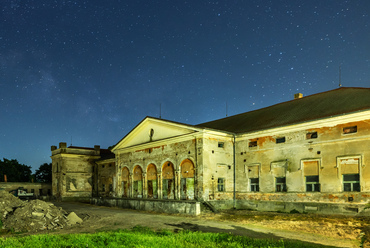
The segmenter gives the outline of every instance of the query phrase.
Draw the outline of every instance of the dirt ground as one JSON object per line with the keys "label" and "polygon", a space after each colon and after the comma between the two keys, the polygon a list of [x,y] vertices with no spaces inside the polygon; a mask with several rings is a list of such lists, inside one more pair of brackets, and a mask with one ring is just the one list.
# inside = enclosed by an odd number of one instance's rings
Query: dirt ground
{"label": "dirt ground", "polygon": [[[54,202],[56,206],[61,207],[68,212],[74,212],[85,221],[80,224],[58,230],[37,232],[41,233],[49,232],[54,234],[95,232],[98,231],[122,229],[128,229],[138,225],[149,227],[156,230],[163,229],[167,229],[175,231],[184,230],[211,232],[224,232],[256,238],[290,239],[313,243],[321,244],[325,246],[338,247],[359,247],[361,238],[366,239],[370,228],[369,224],[370,218],[364,217],[326,216],[321,215],[303,214],[263,213],[260,212],[239,210],[231,211],[225,211],[217,214],[211,213],[205,213],[198,216],[175,215],[154,213],[134,210],[96,206],[80,203]],[[363,247],[370,247],[366,245]]]}

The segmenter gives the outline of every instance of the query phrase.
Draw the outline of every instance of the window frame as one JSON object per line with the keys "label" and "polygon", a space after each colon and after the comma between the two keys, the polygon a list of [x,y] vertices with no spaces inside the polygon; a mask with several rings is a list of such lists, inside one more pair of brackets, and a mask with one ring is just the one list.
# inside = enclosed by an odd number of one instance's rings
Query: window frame
{"label": "window frame", "polygon": [[[362,172],[362,162],[363,160],[362,155],[351,155],[349,156],[338,156],[337,159],[337,163],[335,168],[337,168],[338,177],[341,179],[341,192],[361,192],[362,186],[362,182],[361,178]],[[358,180],[359,186],[359,191],[345,191],[344,188],[344,175],[355,175],[355,173],[347,174],[342,174],[342,167],[340,162],[343,160],[344,160],[348,159],[357,159],[358,161],[358,172],[359,182]],[[351,187],[352,190],[353,186],[353,184]]]}
{"label": "window frame", "polygon": [[[343,127],[342,131],[342,135],[355,134],[358,132],[358,126],[356,125],[352,126],[349,126]],[[349,130],[347,131],[344,130]]]}
{"label": "window frame", "polygon": [[[225,178],[219,178],[221,177],[217,178],[217,191],[220,192],[224,192],[226,191],[225,186],[225,180],[226,182]],[[221,187],[221,191],[220,189]]]}
{"label": "window frame", "polygon": [[[286,176],[282,177],[275,177],[275,192],[287,192],[286,180]],[[278,182],[278,179],[284,179],[284,182]],[[278,186],[280,189],[282,190],[278,190]]]}
{"label": "window frame", "polygon": [[283,137],[279,137],[275,139],[276,144],[281,144],[286,143],[286,136],[281,136]]}

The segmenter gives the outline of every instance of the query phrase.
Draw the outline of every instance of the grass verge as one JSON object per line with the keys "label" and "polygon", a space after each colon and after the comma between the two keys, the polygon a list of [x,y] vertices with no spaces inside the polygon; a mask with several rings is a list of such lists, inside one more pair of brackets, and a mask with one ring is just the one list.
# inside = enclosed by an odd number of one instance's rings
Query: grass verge
{"label": "grass verge", "polygon": [[20,247],[30,247],[34,248],[41,247],[63,247],[67,248],[78,247],[90,248],[95,247],[174,247],[178,248],[199,247],[285,247],[283,248],[298,247],[302,248],[309,247],[322,247],[322,246],[291,241],[262,240],[249,238],[242,236],[236,236],[225,233],[207,233],[184,231],[177,233],[165,230],[159,231],[154,231],[145,227],[138,226],[130,230],[122,230],[102,232],[91,234],[79,234],[57,235],[46,234],[16,237],[0,238],[0,246],[5,248],[9,247],[13,248]]}

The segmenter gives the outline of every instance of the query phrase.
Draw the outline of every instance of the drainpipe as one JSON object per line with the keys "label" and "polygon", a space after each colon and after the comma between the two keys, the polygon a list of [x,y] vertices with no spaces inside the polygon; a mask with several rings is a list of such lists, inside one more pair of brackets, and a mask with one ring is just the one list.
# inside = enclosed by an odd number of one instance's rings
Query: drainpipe
{"label": "drainpipe", "polygon": [[235,160],[236,152],[236,141],[235,134],[233,134],[233,208],[236,209],[236,180],[235,182],[236,178],[236,161],[235,163],[236,159]]}

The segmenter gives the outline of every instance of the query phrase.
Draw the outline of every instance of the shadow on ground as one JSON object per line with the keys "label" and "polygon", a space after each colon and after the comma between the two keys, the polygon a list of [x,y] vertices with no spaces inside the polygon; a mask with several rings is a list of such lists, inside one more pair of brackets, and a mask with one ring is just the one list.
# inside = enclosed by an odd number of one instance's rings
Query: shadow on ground
{"label": "shadow on ground", "polygon": [[208,226],[206,226],[190,223],[183,222],[179,224],[173,224],[165,223],[166,225],[178,228],[174,229],[174,232],[178,232],[182,230],[185,230],[195,232],[199,231],[200,232],[223,233],[228,233],[234,235],[244,236],[257,239],[264,239],[285,240],[294,241],[307,244],[313,244],[318,246],[316,247],[325,247],[329,248],[332,247],[336,247],[334,246],[329,246],[321,245],[316,243],[306,242],[300,240],[284,239],[283,237],[277,236],[271,233],[266,233],[258,232],[245,228],[239,226],[231,225],[234,229],[225,229]]}

